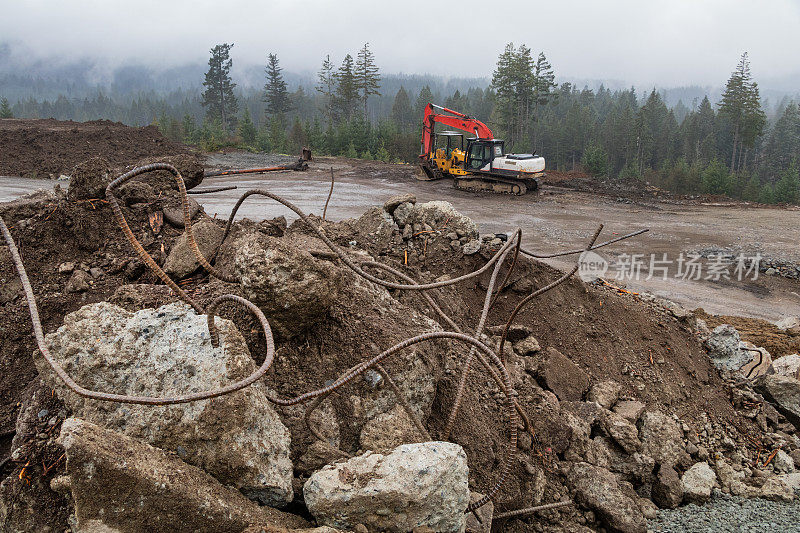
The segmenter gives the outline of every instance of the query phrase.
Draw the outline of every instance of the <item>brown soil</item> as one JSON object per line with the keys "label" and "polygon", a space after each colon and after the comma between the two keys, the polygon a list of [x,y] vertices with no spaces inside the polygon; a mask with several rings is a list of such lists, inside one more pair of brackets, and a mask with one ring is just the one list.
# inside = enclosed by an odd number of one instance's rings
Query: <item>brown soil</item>
{"label": "brown soil", "polygon": [[131,164],[144,157],[171,155],[189,152],[188,147],[165,138],[154,125],[137,128],[105,120],[86,122],[59,121],[52,119],[0,119],[0,175],[35,177],[44,177],[68,174],[75,165],[92,157],[101,156],[115,166]]}

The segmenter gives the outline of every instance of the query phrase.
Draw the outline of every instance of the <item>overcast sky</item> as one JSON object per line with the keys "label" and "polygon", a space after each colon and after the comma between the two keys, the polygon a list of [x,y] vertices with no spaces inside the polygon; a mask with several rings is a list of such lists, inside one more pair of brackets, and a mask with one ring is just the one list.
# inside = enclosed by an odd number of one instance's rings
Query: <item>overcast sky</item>
{"label": "overcast sky", "polygon": [[364,42],[369,42],[383,72],[428,73],[472,77],[489,76],[506,42],[525,43],[536,52],[544,51],[560,77],[619,80],[639,86],[723,85],[743,51],[749,51],[754,77],[763,82],[800,74],[800,0],[607,0],[489,1],[345,0],[336,1],[244,0],[72,0],[66,1],[0,0],[0,40],[22,48],[27,57],[84,56],[108,59],[114,63],[137,62],[169,67],[190,61],[206,61],[210,47],[219,42],[235,42],[231,57],[240,65],[251,63],[264,64],[268,51],[277,53],[285,70],[314,72],[328,52],[337,65],[348,51],[354,54]]}

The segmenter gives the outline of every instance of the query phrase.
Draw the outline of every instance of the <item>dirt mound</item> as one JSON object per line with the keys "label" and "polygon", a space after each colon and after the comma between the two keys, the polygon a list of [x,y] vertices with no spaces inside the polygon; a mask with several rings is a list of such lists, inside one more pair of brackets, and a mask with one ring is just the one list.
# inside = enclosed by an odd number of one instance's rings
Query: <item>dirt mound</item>
{"label": "dirt mound", "polygon": [[35,177],[58,176],[62,174],[69,174],[75,165],[96,156],[102,156],[113,166],[122,166],[135,163],[146,156],[159,156],[181,154],[189,151],[188,147],[165,138],[155,126],[133,127],[105,120],[85,122],[59,121],[52,119],[31,120],[27,119],[0,119],[0,175]]}
{"label": "dirt mound", "polygon": [[[696,457],[739,457],[739,464],[759,465],[763,452],[782,445],[791,425],[765,408],[748,416],[759,397],[732,387],[714,368],[697,337],[692,316],[677,315],[632,296],[571,279],[533,301],[520,313],[505,358],[517,399],[533,423],[533,435],[522,432],[508,479],[494,499],[496,512],[572,498],[577,493],[570,472],[584,460],[608,473],[608,484],[634,512],[646,512],[659,465],[686,471]],[[241,262],[239,242],[261,232],[281,241],[270,253],[287,246],[323,264],[342,291],[325,315],[292,334],[283,331],[276,339],[275,363],[264,381],[282,399],[322,387],[353,366],[417,332],[448,328],[415,292],[377,288],[344,266],[300,220],[287,228],[278,220],[268,223],[240,222],[220,251],[216,267],[229,274]],[[64,315],[90,303],[111,299],[125,308],[153,307],[175,299],[133,253],[104,201],[73,200],[60,191],[1,205],[0,210],[21,250],[38,302],[45,333],[61,326]],[[482,242],[477,253],[465,254],[466,245],[478,241],[447,228],[449,220],[430,230],[417,223],[399,224],[397,216],[375,207],[359,219],[333,223],[311,218],[329,238],[354,257],[371,257],[425,283],[455,277],[481,268],[500,246],[495,240]],[[31,355],[35,348],[25,302],[6,248],[0,246],[0,278],[7,289],[0,291],[0,433],[0,460],[5,457],[19,411],[42,412],[23,400],[25,387],[37,378]],[[449,439],[463,447],[468,457],[470,490],[487,493],[496,482],[506,456],[508,417],[501,390],[476,363],[467,381],[464,402]],[[468,349],[439,339],[385,360],[385,369],[414,404],[432,438],[442,438]],[[35,525],[65,529],[69,504],[49,488],[49,480],[65,471],[52,444],[66,413],[61,403],[46,407],[55,417],[44,416],[17,442],[35,443],[0,467],[5,486],[1,494],[17,517],[32,498],[56,509]],[[359,454],[361,429],[374,414],[389,412],[391,395],[376,376],[364,374],[337,391],[314,414],[336,432],[336,448],[348,455]],[[152,216],[178,205],[177,194],[166,188],[162,196],[124,203],[123,210],[133,233],[162,266],[182,231]],[[484,341],[497,349],[500,327],[523,297],[564,274],[544,264],[521,257],[490,311]],[[483,306],[491,271],[430,293],[465,333],[473,331]],[[585,526],[598,527],[603,503],[584,503],[502,523],[497,528],[509,531],[575,531]],[[309,450],[316,439],[303,419],[304,406],[277,409],[291,433],[296,488],[308,479]],[[202,270],[178,282],[202,306],[223,293],[245,294],[242,285],[210,280]],[[258,364],[263,359],[265,338],[255,319],[236,307],[223,313],[237,324]],[[71,293],[66,286],[76,271],[89,273],[87,288]],[[299,494],[291,511],[306,512]]]}

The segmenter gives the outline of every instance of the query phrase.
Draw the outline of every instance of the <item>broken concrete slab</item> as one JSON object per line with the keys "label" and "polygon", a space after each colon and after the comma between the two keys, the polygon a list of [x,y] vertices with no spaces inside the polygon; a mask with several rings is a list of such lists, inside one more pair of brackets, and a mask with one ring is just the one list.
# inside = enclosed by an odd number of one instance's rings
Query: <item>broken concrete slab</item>
{"label": "broken concrete slab", "polygon": [[[66,316],[62,327],[45,337],[52,355],[75,381],[90,389],[131,395],[172,396],[214,389],[244,378],[256,369],[243,338],[231,321],[216,318],[220,334],[220,348],[211,346],[205,315],[197,315],[182,302],[132,313],[106,302],[86,306]],[[290,435],[267,399],[264,383],[256,382],[246,389],[213,399],[166,406],[135,405],[91,400],[70,392],[37,350],[34,359],[40,375],[77,417],[178,454],[187,462],[203,469],[224,483],[234,486],[251,498],[273,506],[284,505],[292,500],[292,465],[289,457]]]}
{"label": "broken concrete slab", "polygon": [[66,453],[66,476],[53,483],[56,488],[69,494],[74,505],[77,531],[113,531],[118,533],[215,531],[237,533],[250,526],[262,526],[268,531],[281,531],[285,528],[301,528],[310,525],[302,518],[267,507],[259,507],[237,491],[224,486],[205,472],[160,449],[80,419],[70,418],[62,424],[60,439]]}
{"label": "broken concrete slab", "polygon": [[350,530],[358,524],[364,524],[368,531],[407,532],[424,526],[438,532],[463,532],[466,520],[465,511],[469,502],[468,475],[465,452],[459,445],[447,442],[428,442],[419,444],[408,444],[400,446],[387,455],[369,453],[326,467],[312,475],[304,486],[303,492],[307,507],[320,524]]}

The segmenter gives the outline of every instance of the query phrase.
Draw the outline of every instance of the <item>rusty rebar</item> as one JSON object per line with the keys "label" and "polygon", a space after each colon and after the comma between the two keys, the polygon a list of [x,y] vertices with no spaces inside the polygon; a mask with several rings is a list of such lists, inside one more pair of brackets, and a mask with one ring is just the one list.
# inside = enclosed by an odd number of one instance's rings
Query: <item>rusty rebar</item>
{"label": "rusty rebar", "polygon": [[496,520],[521,516],[534,513],[534,512],[562,507],[570,505],[574,505],[574,501],[569,500],[541,505],[500,513],[493,516],[493,520]]}
{"label": "rusty rebar", "polygon": [[332,166],[330,170],[331,172],[331,181],[329,193],[326,200],[323,212],[322,219],[326,221],[326,216],[328,205],[332,195],[334,188],[334,175],[333,168]]}
{"label": "rusty rebar", "polygon": [[196,195],[207,194],[226,191],[229,190],[234,190],[239,188],[233,184],[228,186],[224,186],[212,187],[204,189],[193,189],[188,191],[188,195]]}
{"label": "rusty rebar", "polygon": [[649,228],[645,228],[624,235],[593,246],[588,249],[577,249],[547,254],[539,254],[527,250],[523,248],[520,250],[522,254],[533,258],[540,259],[552,258],[557,257],[582,253],[586,251],[595,250],[620,241],[642,234],[649,231]]}

